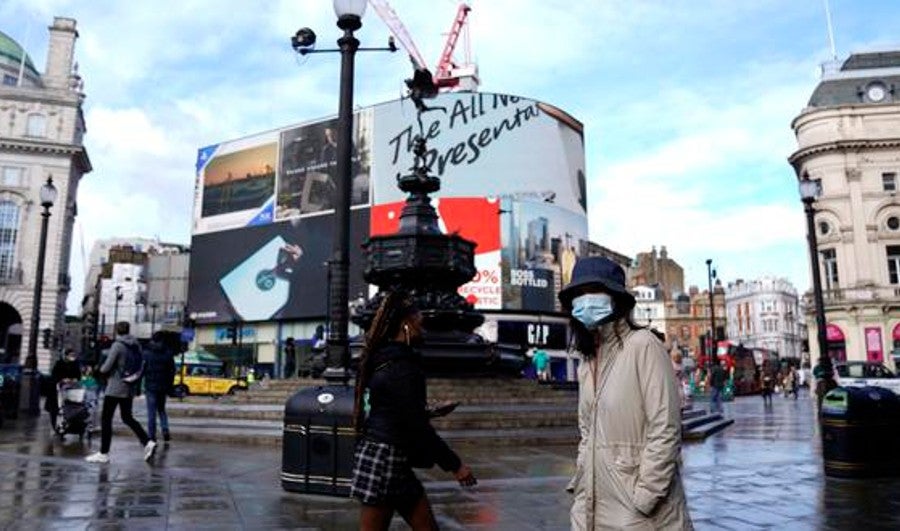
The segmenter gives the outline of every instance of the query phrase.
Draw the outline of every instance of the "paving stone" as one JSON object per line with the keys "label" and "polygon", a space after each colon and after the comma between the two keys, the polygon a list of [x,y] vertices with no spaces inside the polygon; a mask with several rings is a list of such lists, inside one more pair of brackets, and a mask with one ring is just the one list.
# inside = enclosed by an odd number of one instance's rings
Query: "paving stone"
{"label": "paving stone", "polygon": [[16,522],[5,528],[9,531],[83,531],[88,529],[92,521],[88,519],[43,520],[29,519],[31,520]]}

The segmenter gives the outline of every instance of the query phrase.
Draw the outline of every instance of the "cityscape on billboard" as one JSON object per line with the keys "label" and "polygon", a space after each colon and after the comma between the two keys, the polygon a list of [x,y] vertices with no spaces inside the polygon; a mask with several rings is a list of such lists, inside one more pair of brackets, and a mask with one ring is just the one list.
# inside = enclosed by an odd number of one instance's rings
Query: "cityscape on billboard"
{"label": "cityscape on billboard", "polygon": [[210,160],[205,169],[203,183],[202,213],[204,217],[256,209],[264,205],[271,196],[274,190],[277,147],[274,142],[265,145],[217,156]]}
{"label": "cityscape on billboard", "polygon": [[501,221],[502,231],[502,261],[503,275],[502,279],[504,308],[548,312],[559,310],[557,294],[561,287],[569,283],[575,261],[588,241],[587,218],[548,202],[504,200],[501,209],[506,213]]}

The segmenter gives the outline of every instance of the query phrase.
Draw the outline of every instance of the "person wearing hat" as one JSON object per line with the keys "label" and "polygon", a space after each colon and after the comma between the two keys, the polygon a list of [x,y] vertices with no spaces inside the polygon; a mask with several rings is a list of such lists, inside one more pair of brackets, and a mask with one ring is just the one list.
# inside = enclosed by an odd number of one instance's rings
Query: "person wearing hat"
{"label": "person wearing hat", "polygon": [[635,324],[631,316],[636,300],[625,288],[625,274],[620,266],[603,257],[586,257],[576,261],[571,281],[559,294],[560,303],[571,318],[572,342],[582,358],[578,368],[580,440],[575,473],[566,490],[575,494],[570,517],[572,528],[579,530],[604,529],[693,529],[680,474],[681,428],[680,398],[672,364],[662,342],[650,330]]}

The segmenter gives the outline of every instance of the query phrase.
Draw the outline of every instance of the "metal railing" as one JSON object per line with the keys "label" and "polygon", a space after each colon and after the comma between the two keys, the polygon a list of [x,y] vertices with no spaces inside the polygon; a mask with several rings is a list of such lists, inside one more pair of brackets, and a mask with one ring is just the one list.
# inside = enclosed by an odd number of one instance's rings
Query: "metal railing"
{"label": "metal railing", "polygon": [[[900,301],[900,285],[882,285],[876,286],[823,290],[823,298],[826,305],[834,305],[846,303],[863,302],[870,302],[874,303],[883,302],[893,302]],[[812,307],[812,293],[805,293],[804,298],[808,305],[808,307]]]}

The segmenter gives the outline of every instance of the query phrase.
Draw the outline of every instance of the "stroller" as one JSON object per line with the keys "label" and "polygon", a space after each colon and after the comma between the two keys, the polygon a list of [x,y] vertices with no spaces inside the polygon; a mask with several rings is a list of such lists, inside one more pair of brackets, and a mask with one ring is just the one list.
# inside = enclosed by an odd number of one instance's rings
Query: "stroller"
{"label": "stroller", "polygon": [[61,439],[67,434],[77,434],[80,441],[87,435],[90,441],[94,427],[98,400],[96,390],[87,388],[79,383],[60,387],[58,396],[60,405],[56,425],[52,426]]}

